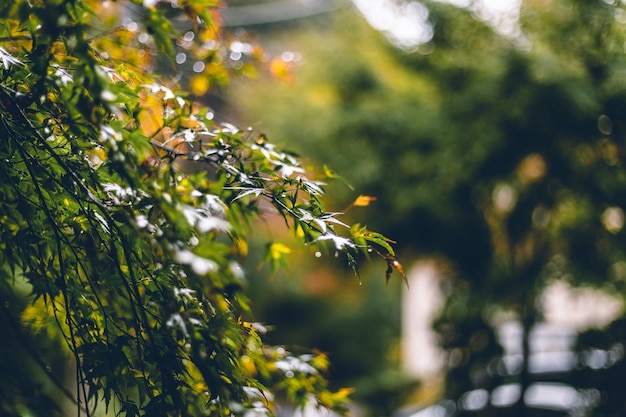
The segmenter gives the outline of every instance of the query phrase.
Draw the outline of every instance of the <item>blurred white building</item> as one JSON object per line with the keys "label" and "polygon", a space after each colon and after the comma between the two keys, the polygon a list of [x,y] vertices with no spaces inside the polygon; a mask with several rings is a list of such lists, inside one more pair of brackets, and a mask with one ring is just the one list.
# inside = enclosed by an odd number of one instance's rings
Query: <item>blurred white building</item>
{"label": "blurred white building", "polygon": [[[564,281],[555,281],[545,289],[541,302],[545,322],[535,325],[529,336],[531,349],[528,366],[529,372],[534,375],[567,373],[577,365],[578,357],[572,350],[577,333],[595,327],[600,328],[607,325],[622,313],[624,305],[619,299],[599,290],[588,288],[574,288]],[[404,290],[403,301],[402,352],[403,368],[407,375],[426,381],[437,376],[442,371],[443,357],[437,346],[436,334],[432,330],[430,324],[442,305],[443,295],[440,286],[442,277],[434,262],[419,262],[408,272],[409,290]],[[577,390],[565,384],[536,382],[521,394],[519,384],[501,385],[490,393],[481,389],[468,392],[459,400],[465,410],[478,410],[490,404],[496,407],[510,406],[518,400],[520,395],[524,395],[524,402],[529,406],[567,411],[584,406],[590,399],[583,399]],[[496,329],[505,352],[501,364],[513,375],[523,365],[523,330],[519,321],[505,321]],[[446,417],[454,415],[456,401],[443,401],[418,412],[400,412],[397,416],[426,417]],[[592,367],[594,358],[589,356],[586,365]],[[607,352],[596,352],[601,355]]]}

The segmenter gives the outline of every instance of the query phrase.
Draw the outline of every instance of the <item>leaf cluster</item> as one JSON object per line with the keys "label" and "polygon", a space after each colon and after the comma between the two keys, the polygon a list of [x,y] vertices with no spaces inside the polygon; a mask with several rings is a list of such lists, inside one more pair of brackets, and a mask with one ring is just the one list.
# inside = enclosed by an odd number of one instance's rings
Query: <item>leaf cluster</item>
{"label": "leaf cluster", "polygon": [[[378,234],[349,235],[351,229],[323,207],[323,184],[312,179],[294,156],[279,150],[264,137],[213,121],[213,112],[194,103],[174,87],[165,85],[152,72],[154,63],[149,58],[163,53],[173,61],[178,33],[159,4],[45,0],[16,2],[0,6],[0,213],[0,264],[4,286],[23,280],[31,288],[31,305],[11,316],[27,328],[36,319],[44,324],[48,332],[65,343],[76,364],[74,401],[80,414],[92,415],[100,401],[120,416],[242,415],[249,411],[272,414],[275,392],[283,391],[298,407],[311,403],[345,413],[347,391],[329,392],[323,374],[328,365],[322,353],[299,355],[263,345],[261,328],[240,318],[249,308],[249,301],[240,291],[246,280],[240,264],[255,220],[277,215],[308,244],[328,242],[356,268],[353,252],[360,250],[359,238],[380,246],[381,255],[393,254],[389,240]],[[220,43],[213,17],[214,1],[185,1],[180,4],[201,39]],[[276,243],[268,246],[272,262],[289,253]],[[2,412],[17,414],[16,406],[0,402]],[[133,17],[126,24],[118,15]],[[339,235],[337,228],[344,228],[348,236]]]}

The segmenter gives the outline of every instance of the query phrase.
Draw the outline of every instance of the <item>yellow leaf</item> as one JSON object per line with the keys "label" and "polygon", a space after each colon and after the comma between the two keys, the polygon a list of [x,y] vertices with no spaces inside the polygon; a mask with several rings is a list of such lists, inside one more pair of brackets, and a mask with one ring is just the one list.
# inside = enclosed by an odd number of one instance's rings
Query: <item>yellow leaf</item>
{"label": "yellow leaf", "polygon": [[204,95],[208,91],[210,87],[210,83],[209,79],[205,76],[197,75],[191,78],[190,85],[190,89],[192,93],[196,96],[200,96]]}
{"label": "yellow leaf", "polygon": [[257,374],[257,370],[253,360],[247,355],[243,355],[241,358],[241,364],[244,370],[246,371],[248,375],[252,375],[253,376]]}
{"label": "yellow leaf", "polygon": [[372,196],[359,195],[352,205],[358,207],[363,207],[368,206],[371,202],[376,200],[376,197]]}
{"label": "yellow leaf", "polygon": [[271,244],[270,248],[270,252],[272,259],[276,260],[280,259],[283,255],[289,254],[291,251],[291,249],[282,243],[275,242]]}
{"label": "yellow leaf", "polygon": [[294,66],[292,62],[288,62],[280,58],[275,58],[270,62],[269,69],[271,75],[277,78],[287,82],[293,82],[294,78],[293,71]]}
{"label": "yellow leaf", "polygon": [[264,133],[260,133],[256,141],[256,144],[260,146],[265,145],[267,142],[267,138],[265,134]]}
{"label": "yellow leaf", "polygon": [[354,392],[355,392],[356,389],[352,387],[345,387],[340,389],[336,392],[337,399],[338,398],[346,398]]}
{"label": "yellow leaf", "polygon": [[331,170],[328,166],[324,164],[323,166],[324,174],[329,178],[333,178],[336,176],[335,172]]}
{"label": "yellow leaf", "polygon": [[247,256],[249,247],[248,246],[247,241],[243,239],[235,239],[234,242],[236,244],[237,250],[239,255],[243,256]]}

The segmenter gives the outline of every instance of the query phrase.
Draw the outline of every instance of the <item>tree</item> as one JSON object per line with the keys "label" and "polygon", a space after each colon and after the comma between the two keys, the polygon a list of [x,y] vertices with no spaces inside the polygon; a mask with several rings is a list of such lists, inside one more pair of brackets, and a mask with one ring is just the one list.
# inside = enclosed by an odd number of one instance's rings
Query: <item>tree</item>
{"label": "tree", "polygon": [[[338,15],[335,28],[297,45],[305,58],[296,78],[296,88],[282,87],[283,98],[275,101],[281,117],[264,118],[265,126],[279,138],[293,138],[296,130],[309,133],[288,144],[297,150],[324,160],[364,192],[379,197],[369,216],[382,222],[383,231],[398,237],[417,252],[446,258],[452,272],[446,282],[447,299],[436,326],[447,354],[446,396],[455,400],[475,389],[485,390],[488,399],[479,410],[458,410],[466,414],[495,415],[502,411],[489,405],[490,395],[497,386],[509,383],[518,386],[521,393],[507,411],[515,415],[541,415],[525,403],[523,394],[538,378],[529,372],[531,330],[542,321],[541,293],[551,282],[564,281],[580,286],[593,286],[623,298],[624,222],[623,118],[625,90],[623,47],[626,31],[621,20],[625,8],[620,2],[557,0],[548,2],[524,1],[521,8],[519,37],[504,37],[468,10],[439,2],[426,2],[434,38],[411,54],[381,43],[381,36],[347,14]],[[624,413],[614,376],[621,368],[621,358],[612,370],[593,370],[596,386],[581,382],[584,377],[564,376],[560,379],[580,388],[596,388],[600,403],[586,402],[586,412],[596,407],[607,415]],[[523,358],[518,372],[495,372],[493,366],[501,362],[502,347],[495,331],[502,317],[519,322],[523,330]],[[588,372],[585,355],[596,349],[610,355],[624,347],[608,330],[581,336],[576,362]],[[254,121],[259,109],[252,99],[244,105]],[[343,154],[353,154],[359,163],[344,163]],[[257,96],[275,85],[262,85]],[[622,329],[618,319],[612,329]]]}
{"label": "tree", "polygon": [[[100,402],[117,415],[150,416],[271,414],[278,394],[297,405],[312,404],[344,413],[347,390],[329,391],[323,374],[329,363],[323,353],[301,354],[263,344],[264,326],[247,320],[251,301],[241,293],[246,280],[241,264],[256,219],[278,217],[302,240],[312,245],[327,244],[342,255],[357,273],[355,253],[375,249],[390,267],[397,266],[389,239],[361,227],[349,227],[322,205],[323,184],[311,178],[293,155],[279,150],[262,135],[215,122],[212,110],[192,101],[190,95],[161,80],[154,70],[193,58],[198,65],[190,85],[193,93],[201,94],[232,72],[250,68],[229,54],[228,34],[220,31],[216,0],[183,1],[175,8],[171,2],[107,2],[72,0],[4,2],[0,7],[0,137],[0,263],[3,331],[12,336],[1,368],[0,409],[3,415],[66,415],[59,392],[76,405],[77,415],[92,415]],[[70,352],[74,368],[73,389],[65,384],[64,371],[41,346]],[[281,265],[287,256],[282,242],[269,242],[266,258],[273,267]],[[186,18],[188,23],[181,31],[168,17]],[[246,56],[258,57],[258,50],[251,47]],[[34,373],[15,372],[22,364]]]}

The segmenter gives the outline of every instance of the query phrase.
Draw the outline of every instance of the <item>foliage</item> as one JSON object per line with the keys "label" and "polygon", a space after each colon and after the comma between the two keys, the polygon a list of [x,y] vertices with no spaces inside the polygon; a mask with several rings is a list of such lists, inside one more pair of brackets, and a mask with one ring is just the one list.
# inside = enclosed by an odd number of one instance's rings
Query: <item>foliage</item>
{"label": "foliage", "polygon": [[[271,414],[277,394],[299,406],[312,404],[344,413],[347,390],[329,391],[323,374],[329,365],[324,354],[294,354],[282,347],[264,346],[264,326],[243,319],[251,302],[241,292],[246,280],[241,264],[254,221],[276,215],[306,244],[329,244],[355,267],[354,253],[368,250],[339,218],[339,214],[327,212],[322,204],[323,184],[311,178],[293,155],[279,150],[262,135],[215,122],[213,112],[189,100],[186,93],[160,81],[155,73],[164,55],[172,66],[176,59],[175,43],[190,55],[206,61],[204,76],[207,80],[197,92],[243,67],[220,57],[229,50],[219,42],[229,37],[220,30],[214,12],[217,0],[182,1],[179,14],[187,17],[189,26],[180,31],[167,16],[177,11],[167,2],[115,2],[45,0],[9,2],[0,6],[1,37],[0,58],[0,233],[3,312],[10,327],[34,361],[77,406],[78,415],[92,415],[100,400],[118,416],[153,416]],[[26,383],[16,389],[9,378],[1,379],[0,398],[2,415],[65,414],[51,390],[34,399]],[[64,344],[72,354],[75,368],[73,396],[28,341],[36,337],[53,346]],[[385,257],[392,252],[388,239],[377,234],[370,240]],[[270,262],[287,255],[279,242],[268,244]]]}
{"label": "foliage", "polygon": [[[383,223],[383,232],[396,236],[421,253],[446,257],[454,272],[444,284],[447,297],[436,326],[447,354],[446,395],[456,399],[475,388],[490,390],[504,383],[519,384],[522,392],[538,377],[529,373],[529,333],[542,320],[541,293],[553,281],[564,280],[576,285],[598,287],[621,298],[624,294],[623,262],[626,257],[624,235],[624,119],[626,98],[624,6],[622,2],[558,0],[544,2],[522,1],[519,37],[503,37],[468,10],[439,2],[426,2],[434,37],[412,54],[395,50],[381,41],[381,37],[349,14],[337,14],[333,31],[319,32],[296,46],[304,56],[293,87],[266,83],[254,87],[257,94],[250,94],[250,83],[243,86],[251,99],[243,104],[253,121],[261,111],[253,96],[263,96],[266,87],[274,90],[276,112],[270,112],[263,126],[280,138],[293,138],[298,130],[308,132],[288,144],[331,165],[359,189],[378,197],[369,214]],[[501,362],[502,347],[495,331],[502,316],[520,323],[523,331],[521,372],[500,375],[487,365]],[[615,377],[622,365],[593,372],[601,403],[585,403],[586,408],[596,406],[606,415],[624,413],[612,388],[620,383]],[[610,338],[610,330],[582,337],[579,365],[585,369],[584,352],[597,348],[608,355],[624,343]],[[541,412],[526,408],[521,394],[510,415],[533,415]],[[578,377],[563,376],[562,380],[581,388],[590,388]],[[489,407],[479,411],[482,416],[499,412]],[[345,162],[344,154],[352,154],[357,161]]]}

